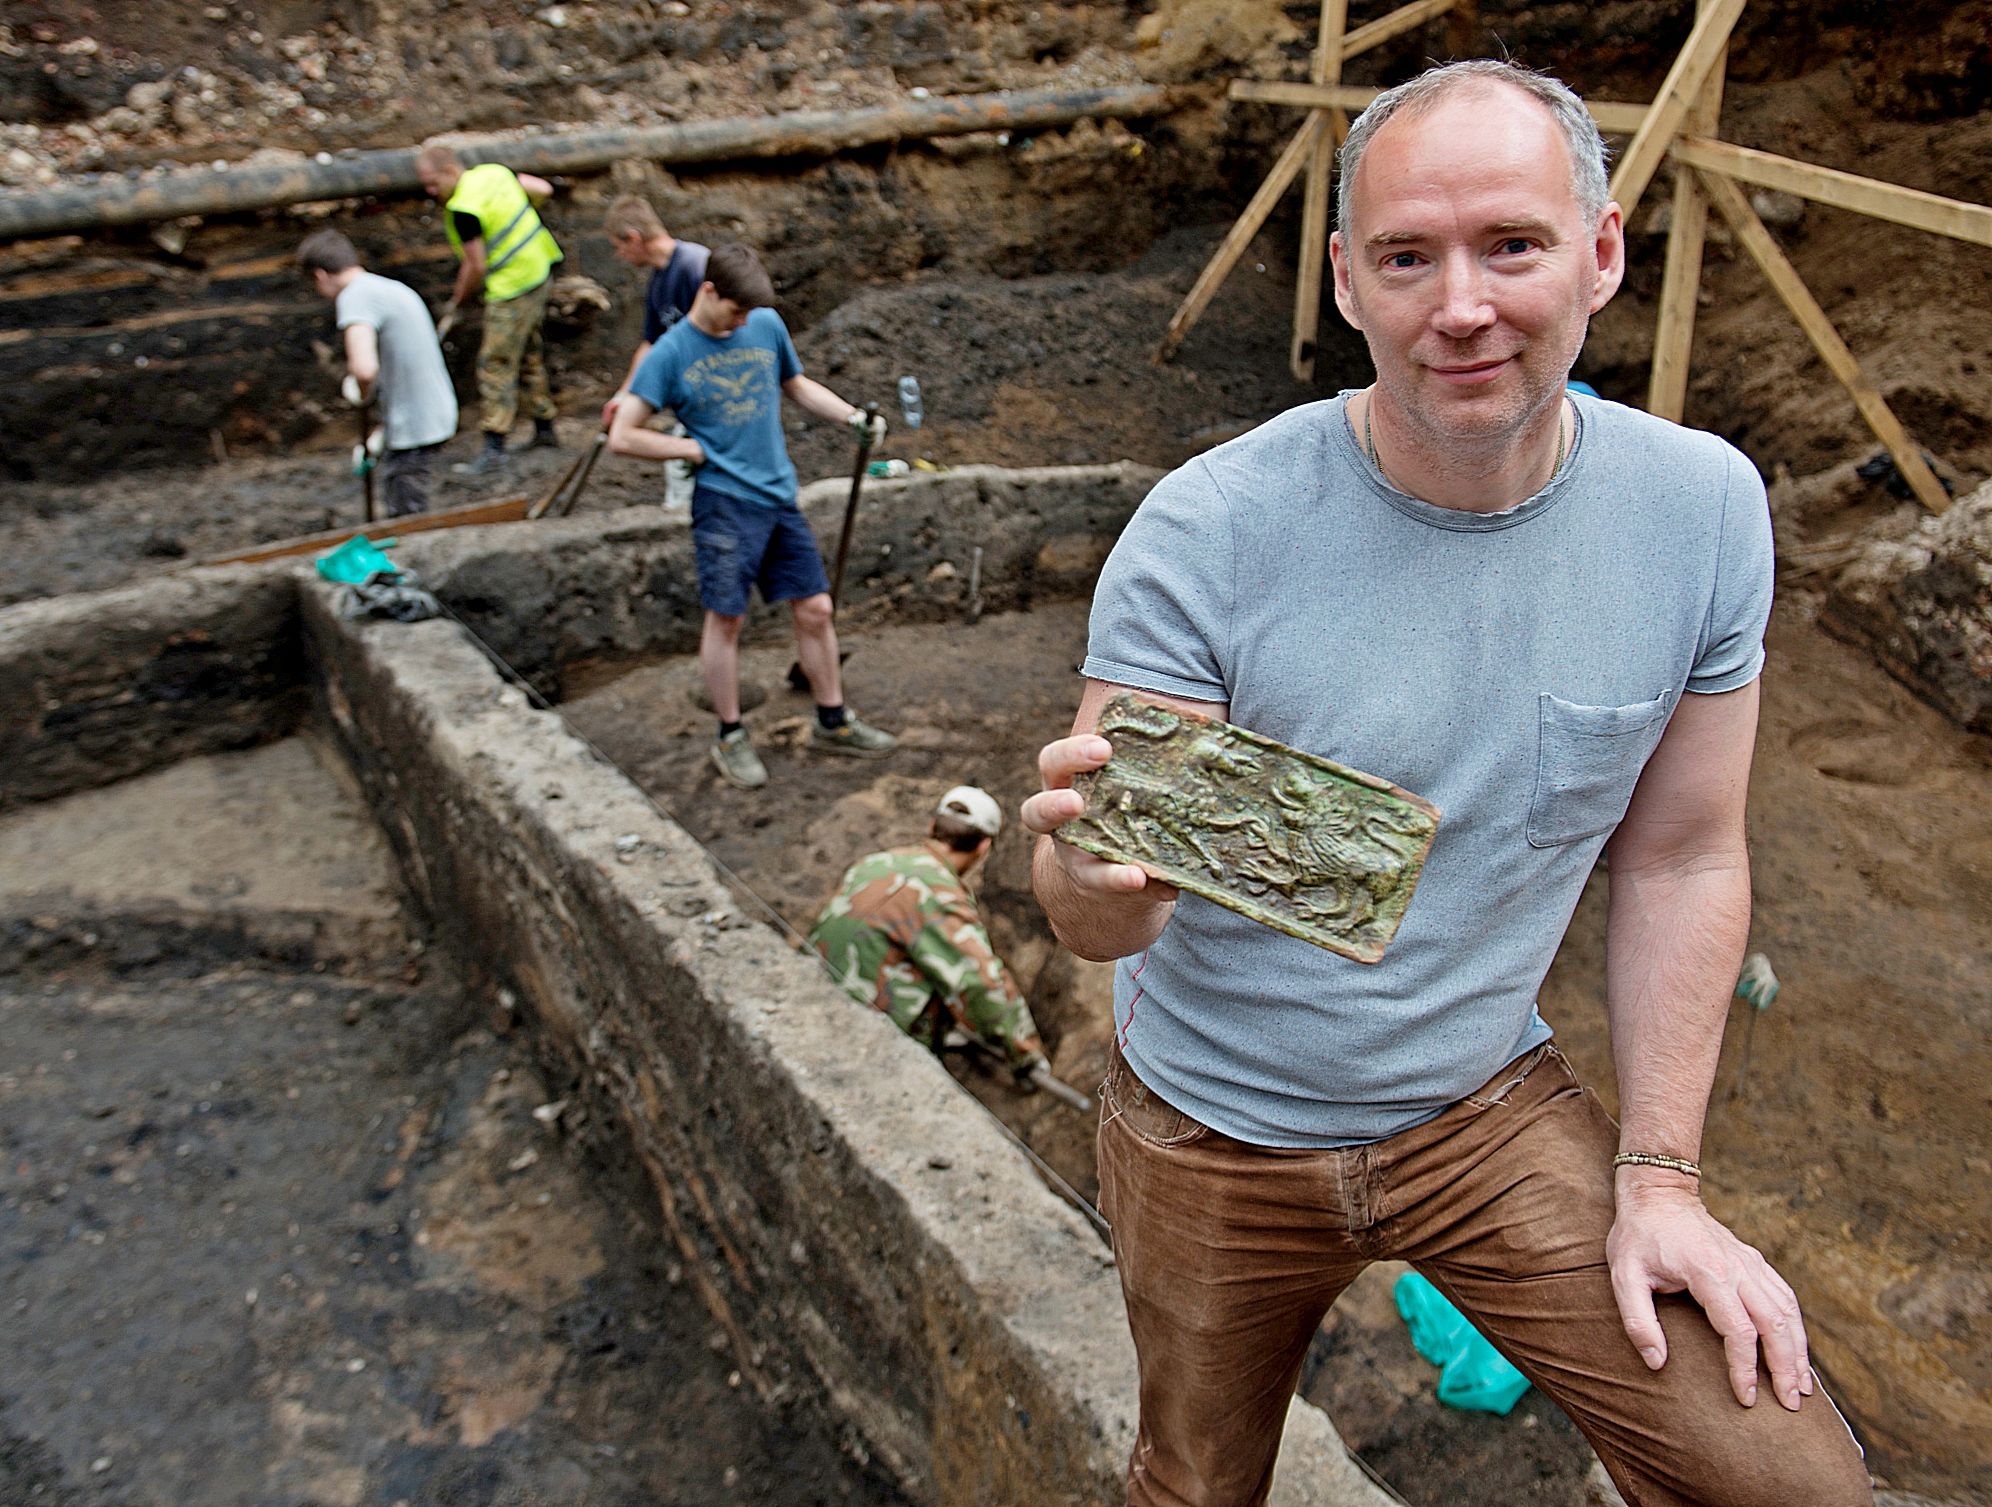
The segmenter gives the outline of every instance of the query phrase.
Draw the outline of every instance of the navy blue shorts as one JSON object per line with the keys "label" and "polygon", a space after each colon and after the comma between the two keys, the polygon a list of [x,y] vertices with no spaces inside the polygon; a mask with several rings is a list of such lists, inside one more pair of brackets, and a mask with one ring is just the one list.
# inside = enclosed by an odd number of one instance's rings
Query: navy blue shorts
{"label": "navy blue shorts", "polygon": [[701,485],[693,491],[691,518],[701,605],[710,612],[726,616],[743,616],[748,608],[750,588],[758,587],[765,602],[793,601],[829,591],[829,584],[815,536],[794,501],[780,507],[746,502]]}

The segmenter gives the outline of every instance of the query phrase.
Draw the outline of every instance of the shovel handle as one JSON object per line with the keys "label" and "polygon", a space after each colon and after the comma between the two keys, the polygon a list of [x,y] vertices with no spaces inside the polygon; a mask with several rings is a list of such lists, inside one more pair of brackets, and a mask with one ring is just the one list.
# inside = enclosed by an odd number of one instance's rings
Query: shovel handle
{"label": "shovel handle", "polygon": [[356,409],[360,450],[364,467],[362,474],[365,514],[365,522],[370,525],[378,521],[374,469],[371,464],[365,464],[372,459],[367,448],[371,433],[371,418],[375,407],[371,398]]}
{"label": "shovel handle", "polygon": [[865,406],[867,421],[860,436],[850,490],[835,557],[830,594],[834,605],[839,599],[853,531],[858,503],[871,452],[873,427],[870,421],[879,414],[876,403]]}
{"label": "shovel handle", "polygon": [[1096,1107],[1091,1098],[1052,1075],[1049,1065],[1040,1064],[1032,1069],[1029,1078],[1041,1089],[1068,1107],[1082,1114],[1091,1115]]}

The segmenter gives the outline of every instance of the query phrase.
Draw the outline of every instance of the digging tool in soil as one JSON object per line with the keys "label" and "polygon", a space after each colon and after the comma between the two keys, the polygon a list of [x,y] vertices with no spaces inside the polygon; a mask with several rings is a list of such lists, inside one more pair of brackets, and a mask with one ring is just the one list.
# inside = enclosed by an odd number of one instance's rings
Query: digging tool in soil
{"label": "digging tool in soil", "polygon": [[370,448],[374,402],[370,399],[355,407],[358,429],[358,445],[355,451],[354,465],[363,483],[364,505],[364,522],[371,524],[378,521],[374,472],[375,460]]}
{"label": "digging tool in soil", "polygon": [[[1083,1115],[1093,1114],[1096,1106],[1091,1098],[1053,1075],[1048,1064],[1040,1062],[1018,1081],[1018,1088],[1026,1092],[1042,1090],[1067,1107]],[[999,1048],[980,1038],[962,1031],[958,1033],[964,1049],[1007,1068],[1009,1060]]]}
{"label": "digging tool in soil", "polygon": [[[858,503],[871,451],[873,427],[869,421],[877,417],[879,410],[877,404],[868,404],[865,409],[868,422],[861,431],[853,470],[851,487],[834,560],[830,593],[834,608],[839,598],[853,532]],[[798,661],[793,661],[787,673],[787,683],[794,692],[807,693],[811,689],[809,680]],[[847,650],[839,655],[840,663],[849,658]]]}
{"label": "digging tool in soil", "polygon": [[549,514],[560,517],[571,513],[587,483],[596,461],[607,442],[609,430],[606,422],[597,432],[589,446],[575,459],[547,493],[528,510],[525,516],[530,520],[537,520]]}

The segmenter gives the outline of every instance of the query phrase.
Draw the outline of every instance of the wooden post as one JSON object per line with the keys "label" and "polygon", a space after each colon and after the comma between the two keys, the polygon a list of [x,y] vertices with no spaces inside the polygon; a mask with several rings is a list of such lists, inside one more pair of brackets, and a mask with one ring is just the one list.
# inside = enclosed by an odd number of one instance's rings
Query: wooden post
{"label": "wooden post", "polygon": [[[1708,207],[1691,168],[1678,163],[1673,170],[1673,197],[1662,289],[1656,323],[1647,406],[1650,413],[1678,423],[1683,419],[1703,256]],[[1684,121],[1685,128],[1700,135],[1715,135],[1718,129],[1727,53],[1717,58]],[[1715,0],[1698,0],[1698,16],[1711,9]]]}
{"label": "wooden post", "polygon": [[1629,223],[1646,188],[1696,98],[1711,67],[1727,46],[1729,36],[1745,5],[1745,0],[1712,0],[1700,14],[1652,106],[1627,149],[1610,181],[1610,197],[1620,204]]}
{"label": "wooden post", "polygon": [[1886,448],[1917,499],[1933,514],[1942,514],[1950,507],[1950,499],[1879,391],[1871,384],[1854,356],[1736,184],[1726,178],[1697,169],[1702,190],[1726,220],[1806,334],[1827,366],[1847,389],[1864,419]]}
{"label": "wooden post", "polygon": [[[1290,370],[1297,381],[1308,384],[1313,378],[1327,242],[1332,173],[1336,149],[1346,136],[1349,122],[1344,112],[1337,108],[1327,111],[1329,130],[1318,132],[1307,168],[1293,330],[1290,351]],[[1318,39],[1311,67],[1311,82],[1317,85],[1339,84],[1349,0],[1322,0]]]}
{"label": "wooden post", "polygon": [[1292,140],[1178,308],[1152,358],[1156,365],[1169,361],[1280,198],[1308,160],[1321,133],[1326,129],[1325,114],[1313,112]]}

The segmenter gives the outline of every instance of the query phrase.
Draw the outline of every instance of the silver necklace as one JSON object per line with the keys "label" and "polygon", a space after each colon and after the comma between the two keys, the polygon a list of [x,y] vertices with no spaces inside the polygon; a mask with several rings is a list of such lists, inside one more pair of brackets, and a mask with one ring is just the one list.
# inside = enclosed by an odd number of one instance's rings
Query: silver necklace
{"label": "silver necklace", "polygon": [[[1559,475],[1566,458],[1565,401],[1559,398],[1556,447],[1551,473],[1543,485],[1546,486]],[[1374,397],[1373,390],[1365,402],[1364,421],[1364,437],[1365,449],[1372,464],[1386,480],[1390,479],[1381,464],[1374,441],[1372,421]]]}

